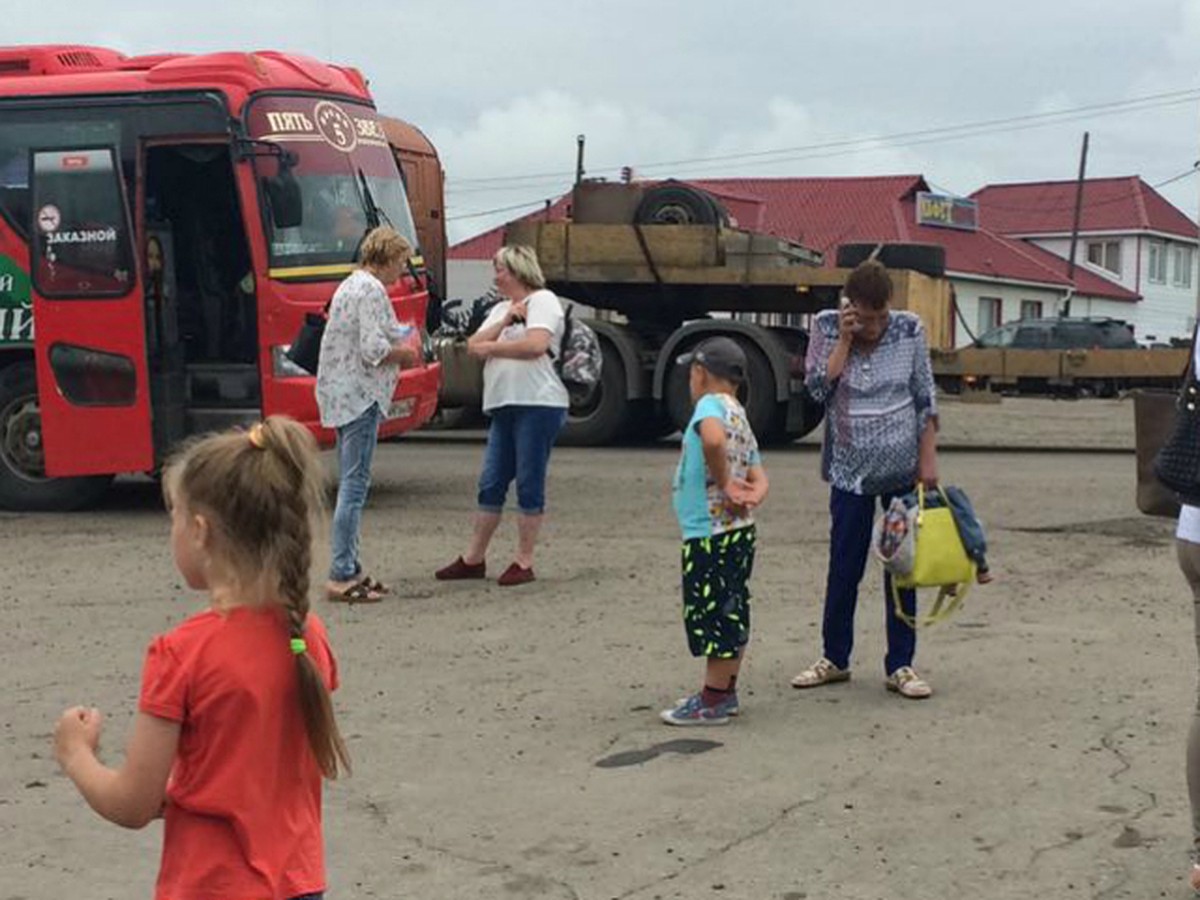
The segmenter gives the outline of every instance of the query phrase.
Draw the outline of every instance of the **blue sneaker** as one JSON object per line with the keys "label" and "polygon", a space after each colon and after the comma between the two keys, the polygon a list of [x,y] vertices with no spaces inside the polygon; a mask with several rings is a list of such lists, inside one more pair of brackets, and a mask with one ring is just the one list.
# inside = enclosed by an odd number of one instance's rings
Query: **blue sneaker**
{"label": "blue sneaker", "polygon": [[[739,716],[740,708],[736,691],[718,706],[724,710],[725,714],[731,717]],[[690,698],[686,696],[675,701],[677,707],[686,704]]]}
{"label": "blue sneaker", "polygon": [[703,704],[700,693],[696,693],[685,699],[672,709],[662,711],[659,716],[665,724],[676,726],[708,726],[725,725],[730,722],[731,710],[737,711],[737,698],[735,694],[719,704],[708,708]]}

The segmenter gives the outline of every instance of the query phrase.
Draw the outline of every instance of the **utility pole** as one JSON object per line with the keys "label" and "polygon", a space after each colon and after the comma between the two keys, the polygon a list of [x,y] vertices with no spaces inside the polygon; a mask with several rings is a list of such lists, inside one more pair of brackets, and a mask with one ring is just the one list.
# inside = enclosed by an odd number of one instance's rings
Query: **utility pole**
{"label": "utility pole", "polygon": [[1075,262],[1082,206],[1089,139],[1089,133],[1085,132],[1083,137],[1078,176],[1073,221],[1069,251],[1067,277],[1071,284],[1069,288],[1070,292],[1062,310],[1061,315],[1065,317],[1070,315],[1071,297],[1074,292],[1074,284]]}
{"label": "utility pole", "polygon": [[579,134],[577,137],[577,160],[575,180],[576,185],[580,184],[584,177],[584,157],[585,135]]}

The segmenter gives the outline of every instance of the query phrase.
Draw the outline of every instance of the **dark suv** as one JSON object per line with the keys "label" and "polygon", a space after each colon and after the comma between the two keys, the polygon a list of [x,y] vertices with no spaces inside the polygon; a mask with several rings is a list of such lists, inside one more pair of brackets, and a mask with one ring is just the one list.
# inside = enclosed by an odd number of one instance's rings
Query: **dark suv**
{"label": "dark suv", "polygon": [[1104,317],[1060,318],[1026,319],[1008,323],[984,333],[976,341],[976,346],[1018,349],[1129,349],[1138,347],[1132,329],[1125,321]]}

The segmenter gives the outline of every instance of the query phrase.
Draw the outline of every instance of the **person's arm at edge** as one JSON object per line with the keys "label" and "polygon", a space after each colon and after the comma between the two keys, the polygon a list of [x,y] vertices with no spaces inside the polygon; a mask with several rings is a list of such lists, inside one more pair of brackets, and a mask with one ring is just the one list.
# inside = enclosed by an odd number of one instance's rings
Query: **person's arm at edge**
{"label": "person's arm at edge", "polygon": [[104,765],[96,756],[102,720],[99,710],[76,707],[65,711],[55,731],[56,757],[65,774],[71,779],[91,808],[108,821],[130,829],[140,829],[159,816],[165,799],[167,782],[176,754],[180,731],[179,723],[142,712],[137,713],[123,763],[115,769]]}

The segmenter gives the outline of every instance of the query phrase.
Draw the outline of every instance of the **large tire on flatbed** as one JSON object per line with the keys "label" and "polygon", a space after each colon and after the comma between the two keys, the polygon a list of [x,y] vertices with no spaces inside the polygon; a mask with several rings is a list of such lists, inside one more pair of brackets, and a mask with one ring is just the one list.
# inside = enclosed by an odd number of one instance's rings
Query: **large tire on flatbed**
{"label": "large tire on flatbed", "polygon": [[651,189],[646,192],[634,213],[634,224],[665,224],[706,225],[727,224],[728,216],[721,204],[708,193],[684,184],[668,183]]}
{"label": "large tire on flatbed", "polygon": [[[942,277],[945,273],[945,249],[941,245],[914,243],[883,243],[877,258],[887,268],[912,270],[933,277]],[[838,246],[836,257],[836,265],[840,268],[853,268],[871,257],[880,243],[848,243]]]}
{"label": "large tire on flatbed", "polygon": [[108,475],[70,478],[50,478],[45,475],[41,422],[35,372],[32,362],[19,362],[0,371],[0,509],[16,511],[67,511],[86,507],[96,502],[105,492],[112,479]]}
{"label": "large tire on flatbed", "polygon": [[592,394],[586,402],[572,407],[558,442],[563,445],[584,446],[597,446],[609,444],[625,436],[633,413],[633,405],[627,398],[627,380],[622,357],[610,341],[600,335],[599,340],[603,359],[600,380]]}

